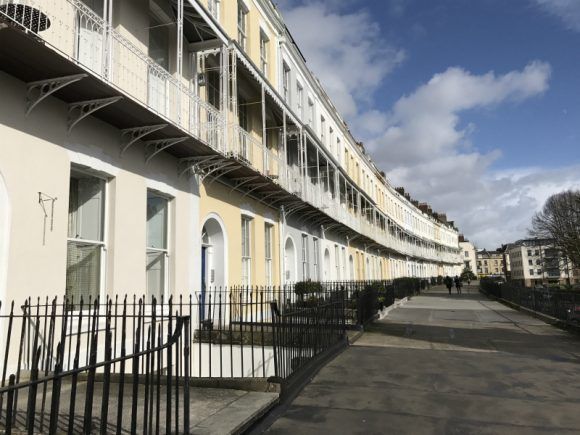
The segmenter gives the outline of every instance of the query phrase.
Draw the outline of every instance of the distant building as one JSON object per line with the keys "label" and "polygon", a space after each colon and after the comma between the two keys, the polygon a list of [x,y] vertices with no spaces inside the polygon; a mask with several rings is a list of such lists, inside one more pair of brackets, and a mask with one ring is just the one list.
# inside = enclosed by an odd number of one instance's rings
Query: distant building
{"label": "distant building", "polygon": [[479,278],[493,276],[501,276],[505,277],[505,268],[503,252],[499,249],[494,251],[489,251],[485,249],[477,251],[477,274]]}
{"label": "distant building", "polygon": [[462,260],[464,264],[464,268],[469,268],[475,275],[477,272],[477,253],[476,248],[473,243],[466,239],[463,235],[459,235],[459,242]]}
{"label": "distant building", "polygon": [[511,279],[520,282],[526,286],[530,286],[548,284],[576,284],[580,283],[580,275],[578,269],[574,269],[572,264],[568,258],[563,255],[558,249],[554,248],[552,240],[546,239],[524,239],[508,245],[509,256],[511,260]]}

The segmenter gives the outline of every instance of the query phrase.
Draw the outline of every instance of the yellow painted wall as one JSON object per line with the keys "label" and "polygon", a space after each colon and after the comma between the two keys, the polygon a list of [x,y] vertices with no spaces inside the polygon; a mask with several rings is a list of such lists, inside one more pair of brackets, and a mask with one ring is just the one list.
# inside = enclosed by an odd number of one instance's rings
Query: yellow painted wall
{"label": "yellow painted wall", "polygon": [[252,285],[262,286],[266,284],[265,269],[265,223],[268,218],[272,220],[274,225],[272,239],[272,285],[279,285],[279,277],[280,273],[279,264],[279,229],[277,212],[247,197],[242,198],[242,195],[219,183],[215,182],[209,186],[204,184],[200,188],[200,230],[207,216],[211,213],[219,215],[225,224],[228,238],[228,281],[230,285],[240,285],[242,276],[241,243],[241,221],[244,210],[250,210],[253,216],[251,227],[251,238],[252,264],[251,277]]}

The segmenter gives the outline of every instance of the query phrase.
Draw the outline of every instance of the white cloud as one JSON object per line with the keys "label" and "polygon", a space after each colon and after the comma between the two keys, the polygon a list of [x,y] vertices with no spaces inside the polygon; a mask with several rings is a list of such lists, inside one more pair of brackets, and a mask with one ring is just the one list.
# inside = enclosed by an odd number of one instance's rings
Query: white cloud
{"label": "white cloud", "polygon": [[539,6],[545,11],[560,18],[569,29],[576,31],[580,31],[580,1],[576,0],[533,0],[533,2]]}
{"label": "white cloud", "polygon": [[437,210],[445,211],[450,219],[455,219],[463,232],[477,244],[490,248],[526,235],[531,216],[550,194],[577,184],[580,180],[580,173],[577,168],[554,171],[531,168],[499,172],[494,172],[490,166],[502,157],[499,150],[482,155],[470,142],[470,132],[475,126],[469,122],[465,128],[460,128],[465,111],[477,109],[490,109],[507,102],[521,102],[526,99],[539,96],[548,90],[551,68],[547,63],[534,61],[520,70],[500,75],[490,72],[478,76],[456,66],[436,75],[409,95],[404,96],[397,101],[388,117],[386,128],[382,134],[372,138],[368,144],[372,154],[380,167],[387,168],[394,184],[404,186],[416,198],[429,201]]}
{"label": "white cloud", "polygon": [[327,0],[326,2],[308,3],[286,8],[283,13],[285,21],[305,56],[308,65],[321,81],[340,113],[347,118],[355,117],[360,110],[360,106],[371,101],[373,94],[390,72],[405,59],[404,51],[392,46],[382,38],[379,26],[365,10],[353,12],[341,12],[341,8],[332,8],[333,0]]}
{"label": "white cloud", "polygon": [[514,71],[498,76],[492,72],[482,75],[474,75],[460,68],[454,67],[436,75],[410,95],[403,97],[397,101],[392,111],[387,127],[382,136],[373,138],[368,144],[376,159],[388,169],[392,169],[400,165],[415,165],[424,161],[431,161],[434,156],[454,154],[469,138],[469,131],[474,128],[471,124],[464,130],[459,129],[461,111],[493,106],[506,101],[520,101],[547,91],[551,68],[548,64],[540,62],[532,62],[521,71]]}

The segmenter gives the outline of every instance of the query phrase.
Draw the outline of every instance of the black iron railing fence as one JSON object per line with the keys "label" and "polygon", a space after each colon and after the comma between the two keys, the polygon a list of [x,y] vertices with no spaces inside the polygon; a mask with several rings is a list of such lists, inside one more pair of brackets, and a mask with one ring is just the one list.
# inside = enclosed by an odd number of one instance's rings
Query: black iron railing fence
{"label": "black iron railing fence", "polygon": [[193,378],[276,378],[283,382],[311,361],[345,339],[345,328],[363,325],[374,318],[380,305],[391,305],[396,298],[416,293],[416,287],[399,288],[390,281],[320,283],[318,292],[311,294],[296,294],[294,286],[210,288],[203,292],[169,298],[119,297],[82,301],[58,299],[28,300],[22,305],[0,306],[0,431],[38,433],[189,433],[191,417],[189,406],[190,386]]}
{"label": "black iron railing fence", "polygon": [[485,292],[495,297],[503,299],[525,308],[551,316],[576,326],[580,325],[580,292],[576,291],[560,290],[540,287],[536,288],[525,287],[520,284],[512,282],[504,282],[492,279],[482,278],[480,281],[480,288]]}
{"label": "black iron railing fence", "polygon": [[339,293],[335,297],[331,295],[318,303],[308,306],[297,306],[280,310],[276,302],[272,302],[272,313],[274,329],[273,340],[273,349],[275,376],[282,382],[286,381],[295,373],[315,358],[346,338],[344,310],[344,298]]}
{"label": "black iron railing fence", "polygon": [[97,300],[76,305],[65,301],[60,304],[56,298],[49,302],[32,304],[29,299],[21,308],[11,304],[9,313],[0,316],[3,340],[2,376],[0,390],[0,428],[6,433],[16,432],[39,433],[160,433],[187,433],[189,429],[190,318],[182,315],[170,302],[160,310],[155,302],[149,306],[140,301],[131,305],[125,298],[121,303],[109,299],[102,304]]}

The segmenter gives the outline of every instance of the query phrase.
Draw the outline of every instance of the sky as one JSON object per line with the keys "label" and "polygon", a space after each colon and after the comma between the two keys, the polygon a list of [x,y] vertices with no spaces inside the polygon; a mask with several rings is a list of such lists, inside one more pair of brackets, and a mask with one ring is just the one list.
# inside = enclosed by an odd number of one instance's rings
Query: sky
{"label": "sky", "polygon": [[580,189],[580,0],[274,0],[305,57],[309,67],[321,81],[356,138],[363,141],[367,150],[395,187],[403,185],[413,198],[430,203],[436,211],[444,212],[478,248],[492,249],[527,236],[533,214],[539,210],[550,195],[566,189]]}

